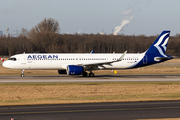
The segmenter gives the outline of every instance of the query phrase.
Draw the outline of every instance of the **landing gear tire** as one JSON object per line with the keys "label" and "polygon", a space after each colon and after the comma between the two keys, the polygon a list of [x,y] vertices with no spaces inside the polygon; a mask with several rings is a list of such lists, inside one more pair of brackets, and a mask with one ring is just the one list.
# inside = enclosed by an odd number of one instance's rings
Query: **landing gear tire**
{"label": "landing gear tire", "polygon": [[21,77],[24,77],[24,74],[21,74]]}
{"label": "landing gear tire", "polygon": [[82,76],[83,74],[83,77],[87,77],[87,72],[83,72]]}
{"label": "landing gear tire", "polygon": [[94,77],[94,73],[89,73],[89,77]]}

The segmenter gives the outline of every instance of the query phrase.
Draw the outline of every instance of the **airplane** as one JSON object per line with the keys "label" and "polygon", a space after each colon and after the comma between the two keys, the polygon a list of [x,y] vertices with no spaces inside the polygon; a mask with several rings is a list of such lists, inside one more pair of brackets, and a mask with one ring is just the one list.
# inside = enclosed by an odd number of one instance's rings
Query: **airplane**
{"label": "airplane", "polygon": [[[58,74],[77,75],[88,76],[93,77],[94,75],[95,74],[91,71],[98,70],[103,70],[107,69],[108,70],[129,69],[141,67],[159,63],[172,59],[174,58],[169,55],[165,55],[166,50],[168,41],[169,39],[170,31],[163,31],[155,41],[149,48],[148,50],[142,53],[127,53],[127,50],[123,53],[91,53],[61,53],[63,54],[55,53],[27,53],[19,54],[11,56],[8,60],[4,61],[2,65],[6,68],[23,70],[22,71],[21,77],[25,76],[24,75],[24,71],[27,70],[58,70]],[[87,72],[87,71],[89,71],[89,76]]]}

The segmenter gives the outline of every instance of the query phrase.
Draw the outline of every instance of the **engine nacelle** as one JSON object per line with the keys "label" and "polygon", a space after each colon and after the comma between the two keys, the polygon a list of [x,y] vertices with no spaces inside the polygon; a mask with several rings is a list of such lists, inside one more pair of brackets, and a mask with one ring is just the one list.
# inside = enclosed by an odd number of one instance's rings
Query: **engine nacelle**
{"label": "engine nacelle", "polygon": [[66,70],[58,70],[58,74],[67,74]]}
{"label": "engine nacelle", "polygon": [[82,74],[83,70],[83,66],[69,65],[67,67],[67,75],[78,75]]}

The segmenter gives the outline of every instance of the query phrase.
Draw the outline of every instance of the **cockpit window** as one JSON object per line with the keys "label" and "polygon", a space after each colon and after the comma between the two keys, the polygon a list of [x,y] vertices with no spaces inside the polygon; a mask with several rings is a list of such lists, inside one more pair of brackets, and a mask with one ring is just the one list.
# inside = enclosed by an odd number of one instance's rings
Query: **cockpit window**
{"label": "cockpit window", "polygon": [[16,61],[18,59],[14,58],[9,58],[8,60]]}

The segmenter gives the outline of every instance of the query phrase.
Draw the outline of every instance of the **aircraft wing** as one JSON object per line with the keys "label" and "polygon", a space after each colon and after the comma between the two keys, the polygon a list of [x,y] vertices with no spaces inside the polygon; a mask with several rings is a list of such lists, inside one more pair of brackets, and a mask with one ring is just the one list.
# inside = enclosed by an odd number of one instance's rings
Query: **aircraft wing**
{"label": "aircraft wing", "polygon": [[99,62],[90,63],[86,63],[78,64],[80,66],[96,66],[107,65],[111,65],[111,63],[122,61],[127,52],[126,50],[121,57],[117,60],[113,61]]}

